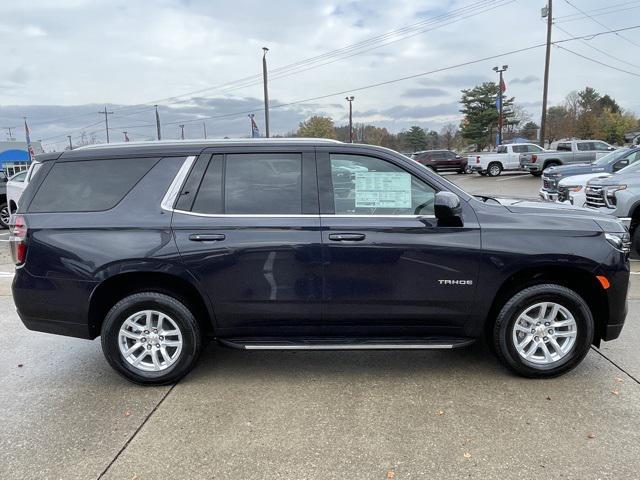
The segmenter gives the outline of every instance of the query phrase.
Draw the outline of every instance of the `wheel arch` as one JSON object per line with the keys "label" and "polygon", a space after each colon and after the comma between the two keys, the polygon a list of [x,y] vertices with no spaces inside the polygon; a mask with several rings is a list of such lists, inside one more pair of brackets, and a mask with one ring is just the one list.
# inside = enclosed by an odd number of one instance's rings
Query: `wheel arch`
{"label": "wheel arch", "polygon": [[545,169],[550,165],[562,165],[562,164],[561,160],[557,159],[548,159],[544,161],[543,166],[543,170]]}
{"label": "wheel arch", "polygon": [[101,282],[94,290],[90,296],[88,314],[90,333],[93,339],[100,335],[100,331],[105,317],[111,307],[120,300],[134,293],[147,292],[155,292],[167,294],[176,298],[186,305],[193,313],[205,335],[212,335],[214,331],[214,316],[210,303],[206,297],[195,285],[179,275],[155,271],[153,272],[127,272],[114,275]]}
{"label": "wheel arch", "polygon": [[608,304],[606,294],[592,272],[584,269],[573,267],[539,266],[517,271],[504,280],[495,295],[484,322],[484,333],[486,339],[491,339],[494,322],[500,310],[513,295],[527,287],[540,284],[551,283],[561,285],[574,291],[583,298],[591,310],[595,324],[594,344],[598,345],[604,334],[609,314]]}

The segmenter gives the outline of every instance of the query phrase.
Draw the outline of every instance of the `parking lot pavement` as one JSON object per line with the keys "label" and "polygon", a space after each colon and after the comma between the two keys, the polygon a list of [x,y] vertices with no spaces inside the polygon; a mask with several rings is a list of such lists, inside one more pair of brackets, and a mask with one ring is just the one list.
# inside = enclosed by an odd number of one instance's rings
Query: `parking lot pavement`
{"label": "parking lot pavement", "polygon": [[[449,352],[242,352],[209,345],[195,371],[174,387],[148,388],[134,386],[113,373],[102,356],[98,340],[92,342],[29,332],[20,324],[9,297],[0,297],[0,384],[0,415],[3,423],[0,441],[0,479],[194,479],[333,478],[366,479],[465,478],[634,478],[640,469],[637,447],[640,437],[640,385],[622,370],[635,373],[632,355],[638,328],[626,328],[621,339],[603,349],[604,356],[593,350],[575,371],[563,377],[543,382],[515,377],[500,366],[481,345]],[[630,324],[637,324],[639,302],[633,302]],[[617,368],[607,357],[616,357]]]}
{"label": "parking lot pavement", "polygon": [[[637,478],[640,467],[640,361],[637,355],[637,340],[640,335],[640,300],[630,300],[628,321],[620,339],[592,350],[577,369],[561,378],[543,381],[521,379],[504,370],[481,344],[455,351],[321,352],[244,352],[209,345],[195,371],[175,386],[146,388],[132,385],[115,374],[103,358],[98,340],[92,342],[26,331],[18,319],[10,295],[11,265],[6,251],[0,245],[0,420],[0,479],[211,479],[294,478],[298,479],[537,478]],[[535,198],[540,181],[528,175],[509,175],[492,179],[467,175],[448,175],[469,192]],[[630,298],[640,298],[640,275],[632,275]],[[632,262],[632,270],[640,272],[640,262]]]}
{"label": "parking lot pavement", "polygon": [[443,176],[449,180],[455,183],[470,194],[484,194],[498,196],[539,199],[538,192],[540,188],[541,179],[524,172],[503,172],[499,177],[483,177],[477,174],[458,174],[444,173]]}

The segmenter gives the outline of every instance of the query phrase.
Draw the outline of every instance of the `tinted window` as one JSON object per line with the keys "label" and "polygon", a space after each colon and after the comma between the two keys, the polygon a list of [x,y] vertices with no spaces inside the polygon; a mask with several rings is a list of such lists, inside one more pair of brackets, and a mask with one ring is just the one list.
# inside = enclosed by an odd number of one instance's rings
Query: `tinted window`
{"label": "tinted window", "polygon": [[559,143],[557,147],[557,151],[572,151],[571,148],[571,144],[567,143]]}
{"label": "tinted window", "polygon": [[595,150],[600,151],[609,151],[610,147],[610,146],[603,142],[595,142],[591,145],[593,145]]}
{"label": "tinted window", "polygon": [[528,151],[527,146],[521,145],[516,145],[512,147],[514,153],[524,153]]}
{"label": "tinted window", "polygon": [[53,167],[42,183],[29,207],[29,212],[74,212],[107,210],[114,207],[153,166],[159,160],[156,158],[138,158],[134,159],[122,159],[87,161],[57,162]]}
{"label": "tinted window", "polygon": [[226,158],[224,197],[225,207],[225,213],[230,214],[300,214],[302,210],[302,158],[300,154],[229,154]]}
{"label": "tinted window", "polygon": [[[210,160],[199,187],[197,187],[197,194],[193,206],[193,211],[201,213],[216,214],[224,213],[222,182],[223,168],[223,155],[215,155]],[[178,201],[177,209],[188,209],[189,195],[192,186],[186,187],[186,190]],[[197,164],[187,183],[192,182],[192,177],[196,184],[202,174],[201,165]]]}
{"label": "tinted window", "polygon": [[543,151],[544,150],[540,147],[535,145],[527,145],[526,147],[528,152],[538,153]]}
{"label": "tinted window", "polygon": [[[496,153],[501,154],[507,153],[508,152],[508,148],[506,145],[502,145],[498,147]],[[514,149],[515,151],[515,146]]]}
{"label": "tinted window", "polygon": [[12,176],[9,180],[13,182],[24,182],[26,178],[28,172],[26,170]]}
{"label": "tinted window", "polygon": [[345,215],[432,215],[434,211],[433,204],[435,193],[434,189],[409,173],[391,163],[373,157],[354,155],[331,154],[331,170],[334,194],[335,213]]}

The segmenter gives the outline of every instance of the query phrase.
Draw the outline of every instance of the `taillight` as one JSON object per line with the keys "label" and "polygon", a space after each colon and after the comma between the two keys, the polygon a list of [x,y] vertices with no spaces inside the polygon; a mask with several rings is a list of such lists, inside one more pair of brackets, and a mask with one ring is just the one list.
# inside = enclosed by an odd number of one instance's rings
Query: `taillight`
{"label": "taillight", "polygon": [[24,217],[21,215],[16,215],[11,219],[10,228],[10,235],[9,239],[12,257],[15,264],[19,265],[23,264],[26,258],[27,247],[26,240],[28,229]]}
{"label": "taillight", "polygon": [[476,159],[476,163],[479,164],[480,162],[480,156],[477,156]]}
{"label": "taillight", "polygon": [[533,154],[531,158],[533,164],[534,163],[536,162],[538,157],[537,156],[536,154]]}

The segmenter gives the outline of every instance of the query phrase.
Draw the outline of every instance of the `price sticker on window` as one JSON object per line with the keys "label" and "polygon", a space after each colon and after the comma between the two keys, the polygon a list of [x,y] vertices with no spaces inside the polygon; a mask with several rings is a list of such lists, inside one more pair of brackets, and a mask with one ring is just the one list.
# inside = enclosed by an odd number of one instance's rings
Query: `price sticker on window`
{"label": "price sticker on window", "polygon": [[361,172],[356,174],[355,179],[355,208],[385,208],[402,209],[411,208],[412,204],[411,197],[411,175],[403,172]]}

